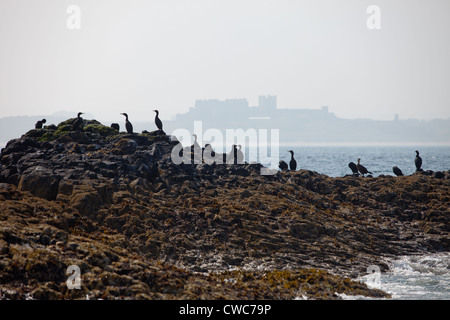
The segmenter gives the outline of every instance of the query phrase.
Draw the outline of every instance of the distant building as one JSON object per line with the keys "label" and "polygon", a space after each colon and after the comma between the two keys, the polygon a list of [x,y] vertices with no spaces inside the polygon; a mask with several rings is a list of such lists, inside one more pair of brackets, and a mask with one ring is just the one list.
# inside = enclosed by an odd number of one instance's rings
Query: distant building
{"label": "distant building", "polygon": [[247,99],[233,99],[219,100],[215,99],[201,100],[196,100],[194,108],[190,108],[189,112],[184,114],[177,114],[175,121],[193,121],[198,120],[219,122],[222,124],[245,120],[278,120],[298,120],[314,118],[320,119],[335,118],[334,114],[330,113],[328,106],[324,106],[320,109],[307,109],[291,108],[281,109],[277,108],[277,96],[266,95],[258,97],[258,106],[250,106]]}
{"label": "distant building", "polygon": [[276,110],[277,106],[277,97],[268,95],[269,96],[259,96],[259,106],[257,106],[262,110],[269,112],[273,112]]}

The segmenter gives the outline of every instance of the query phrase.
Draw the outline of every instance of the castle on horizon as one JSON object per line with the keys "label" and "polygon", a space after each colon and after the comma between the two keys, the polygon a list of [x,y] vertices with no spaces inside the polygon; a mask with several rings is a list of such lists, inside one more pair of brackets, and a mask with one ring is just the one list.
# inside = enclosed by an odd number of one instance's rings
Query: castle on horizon
{"label": "castle on horizon", "polygon": [[294,119],[301,120],[314,118],[318,119],[331,118],[336,118],[335,115],[329,112],[328,106],[324,106],[320,109],[316,109],[284,108],[286,109],[277,108],[277,97],[270,95],[263,95],[258,97],[258,106],[250,106],[248,100],[244,98],[220,100],[216,99],[198,100],[195,101],[195,106],[190,108],[188,112],[183,114],[177,114],[175,118],[177,122],[200,120],[206,121],[218,119],[221,123],[228,122],[232,123],[243,120],[249,121],[256,120],[263,120]]}
{"label": "castle on horizon", "polygon": [[402,120],[396,115],[389,121],[366,119],[343,119],[330,112],[327,105],[317,109],[297,108],[293,107],[287,108],[277,108],[277,97],[273,95],[261,95],[258,99],[258,106],[251,106],[246,98],[218,100],[219,99],[196,100],[194,105],[187,113],[177,114],[174,120],[166,121],[166,127],[171,130],[178,128],[185,128],[192,131],[194,122],[201,121],[204,129],[215,128],[222,130],[231,129],[279,129],[281,143],[319,142],[329,143],[372,143],[376,142],[397,143],[409,142],[420,143],[450,143],[450,120],[442,120],[422,121],[414,119]]}

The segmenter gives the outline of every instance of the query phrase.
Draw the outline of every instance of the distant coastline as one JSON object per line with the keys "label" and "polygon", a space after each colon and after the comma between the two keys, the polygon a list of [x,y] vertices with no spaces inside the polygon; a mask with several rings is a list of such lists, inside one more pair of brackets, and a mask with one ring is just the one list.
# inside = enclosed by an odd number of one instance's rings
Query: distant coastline
{"label": "distant coastline", "polygon": [[[250,106],[246,99],[206,100],[196,100],[194,107],[190,107],[186,113],[178,114],[171,120],[164,120],[165,113],[161,110],[161,117],[164,121],[164,129],[169,135],[177,129],[185,129],[194,134],[195,123],[201,122],[203,132],[209,129],[217,129],[224,133],[227,129],[258,130],[263,129],[279,131],[279,144],[294,146],[450,146],[450,119],[421,120],[417,119],[401,119],[398,114],[393,115],[393,120],[347,119],[337,117],[327,105],[317,109],[295,108],[278,108],[276,96],[259,96],[259,106]],[[67,112],[59,112],[52,115],[28,116],[23,116],[0,118],[0,141],[7,141],[19,137],[33,128],[36,121],[43,118],[47,118],[47,124],[57,124],[67,119]],[[154,130],[153,114],[149,119],[132,121],[136,132],[149,131]],[[124,131],[123,119],[118,115],[117,120],[111,121],[106,121],[93,115],[86,115],[85,119],[94,119],[107,124],[117,122]]]}

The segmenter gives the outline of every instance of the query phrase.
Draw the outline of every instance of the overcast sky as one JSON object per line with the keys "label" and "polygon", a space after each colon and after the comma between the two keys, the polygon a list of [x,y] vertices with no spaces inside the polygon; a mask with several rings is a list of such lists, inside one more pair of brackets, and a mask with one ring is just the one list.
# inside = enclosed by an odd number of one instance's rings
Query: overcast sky
{"label": "overcast sky", "polygon": [[[450,117],[450,0],[272,0],[103,0],[0,0],[0,116],[51,114],[62,110],[91,112],[100,121],[121,120],[120,112],[127,112],[134,121],[154,118],[153,108],[159,108],[162,119],[168,119],[194,105],[196,99],[247,98],[251,105],[257,105],[258,95],[277,95],[279,108],[319,108],[326,105],[339,117],[350,118],[362,117],[391,120],[397,112],[401,119],[412,118],[426,119]],[[370,15],[366,12],[368,5],[377,5],[381,10],[381,30],[368,30],[366,22]],[[66,23],[72,16],[66,12],[68,5],[76,5],[81,9],[80,30],[70,30]]]}

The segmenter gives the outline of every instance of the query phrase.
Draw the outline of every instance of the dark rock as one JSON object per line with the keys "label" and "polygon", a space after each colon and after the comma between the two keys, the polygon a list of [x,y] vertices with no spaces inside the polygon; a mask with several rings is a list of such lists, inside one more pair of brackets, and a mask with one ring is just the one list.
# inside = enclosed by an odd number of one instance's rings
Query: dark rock
{"label": "dark rock", "polygon": [[240,197],[243,198],[248,198],[252,196],[252,194],[249,190],[245,190],[241,192]]}
{"label": "dark rock", "polygon": [[[361,276],[369,265],[382,265],[381,258],[449,249],[449,218],[447,214],[450,198],[448,194],[450,172],[443,173],[426,171],[397,179],[389,176],[366,179],[352,176],[331,178],[313,171],[279,172],[274,175],[261,176],[261,164],[173,164],[170,151],[177,144],[161,131],[127,134],[87,119],[82,131],[73,132],[67,122],[59,124],[55,130],[30,131],[20,138],[9,142],[0,155],[0,183],[0,200],[0,278],[10,287],[19,282],[22,291],[43,298],[84,299],[86,294],[105,299],[149,297],[153,299],[170,298],[292,298],[299,295],[303,277],[311,291],[317,286],[334,294],[349,281],[338,284],[318,281],[328,277],[323,268],[341,276]],[[77,264],[82,268],[83,286],[81,291],[67,289],[63,283],[67,278],[65,271],[69,264]],[[239,272],[229,279],[242,279],[233,284],[219,280],[231,265]],[[242,283],[251,284],[252,290],[243,289]],[[200,275],[192,271],[202,271],[209,275]],[[264,269],[264,277],[255,271]]]}
{"label": "dark rock", "polygon": [[39,237],[39,241],[42,245],[46,246],[50,245],[51,239],[46,235],[42,235]]}
{"label": "dark rock", "polygon": [[57,130],[57,126],[55,124],[51,124],[46,126],[43,128],[50,131],[55,131]]}
{"label": "dark rock", "polygon": [[434,177],[438,179],[443,179],[445,178],[445,174],[442,172],[435,172]]}
{"label": "dark rock", "polygon": [[58,193],[58,188],[61,178],[53,174],[50,170],[40,167],[32,167],[22,174],[20,180],[18,184],[18,190],[29,191],[34,195],[48,200],[55,200]]}

